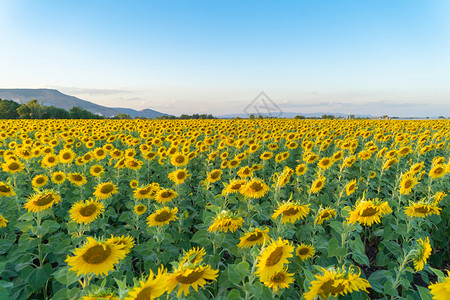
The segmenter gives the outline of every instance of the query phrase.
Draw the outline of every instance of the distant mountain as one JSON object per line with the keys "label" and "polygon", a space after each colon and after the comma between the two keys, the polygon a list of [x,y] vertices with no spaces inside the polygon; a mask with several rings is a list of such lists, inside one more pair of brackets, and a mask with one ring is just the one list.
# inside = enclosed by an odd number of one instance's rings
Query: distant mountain
{"label": "distant mountain", "polygon": [[151,109],[146,109],[139,111],[128,108],[114,108],[103,106],[72,96],[64,94],[54,89],[0,89],[0,98],[2,99],[13,100],[17,102],[23,101],[25,103],[33,99],[37,99],[38,101],[42,101],[44,105],[51,106],[51,105],[68,110],[75,106],[85,109],[95,114],[96,114],[108,117],[113,117],[120,113],[127,114],[134,118],[134,117],[155,118],[161,116],[168,115]]}
{"label": "distant mountain", "polygon": [[[347,118],[349,114],[337,113],[327,113],[323,112],[313,113],[298,113],[288,112],[284,112],[279,115],[280,114],[274,114],[270,115],[267,113],[263,113],[259,114],[264,117],[277,116],[280,118],[293,118],[298,115],[311,118],[313,117],[315,118],[319,118],[323,116],[324,115],[332,115],[336,117],[342,117]],[[250,114],[241,113],[239,114],[228,114],[216,116],[214,117],[227,119],[228,118],[234,118],[238,117],[243,118],[248,118]],[[374,118],[374,116],[368,115],[363,115],[355,114],[354,116],[358,118]]]}

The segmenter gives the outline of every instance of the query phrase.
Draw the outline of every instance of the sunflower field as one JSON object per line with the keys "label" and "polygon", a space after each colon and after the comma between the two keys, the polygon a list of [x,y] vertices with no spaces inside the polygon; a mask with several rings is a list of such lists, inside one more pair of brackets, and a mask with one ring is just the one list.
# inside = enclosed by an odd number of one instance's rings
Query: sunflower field
{"label": "sunflower field", "polygon": [[449,224],[450,122],[446,120],[403,121],[399,120],[317,120],[259,119],[255,120],[1,120],[0,128],[0,299],[224,299],[450,299],[450,229]]}

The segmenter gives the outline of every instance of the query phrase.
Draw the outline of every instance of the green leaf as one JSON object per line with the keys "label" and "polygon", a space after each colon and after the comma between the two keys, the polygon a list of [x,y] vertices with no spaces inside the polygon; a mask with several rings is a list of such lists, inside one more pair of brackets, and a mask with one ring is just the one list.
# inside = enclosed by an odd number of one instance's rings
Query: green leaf
{"label": "green leaf", "polygon": [[329,241],[328,248],[328,257],[339,256],[345,256],[347,252],[347,251],[345,248],[341,247],[339,247],[339,243],[338,243],[337,239],[333,238]]}
{"label": "green leaf", "polygon": [[350,248],[351,248],[354,253],[361,254],[361,255],[365,254],[365,247],[360,237],[356,237],[355,240],[351,240],[349,243]]}
{"label": "green leaf", "polygon": [[384,270],[380,270],[373,273],[372,273],[368,279],[369,282],[371,286],[376,292],[380,293],[384,293],[384,286],[386,282],[387,282],[389,277],[392,279],[392,273],[388,271]]}
{"label": "green leaf", "polygon": [[204,246],[208,244],[210,244],[210,240],[208,239],[207,232],[206,230],[198,230],[193,236],[191,240],[191,242],[199,244]]}
{"label": "green leaf", "polygon": [[29,274],[28,279],[27,277],[28,282],[33,289],[36,290],[43,287],[45,283],[50,277],[52,270],[51,264],[47,264],[43,266],[45,267],[39,267],[32,270]]}
{"label": "green leaf", "polygon": [[47,220],[42,223],[42,227],[46,229],[46,232],[50,234],[56,231],[60,228],[60,225],[55,221],[51,220]]}
{"label": "green leaf", "polygon": [[69,271],[67,266],[62,268],[61,268],[53,274],[55,279],[56,280],[61,283],[68,286],[69,285],[77,281],[77,276],[76,272]]}
{"label": "green leaf", "polygon": [[242,299],[242,297],[239,291],[240,290],[234,289],[232,289],[227,296],[226,300],[238,300]]}
{"label": "green leaf", "polygon": [[356,262],[362,265],[366,265],[369,266],[370,264],[368,257],[364,254],[355,253],[351,255],[353,256],[352,257],[355,261]]}
{"label": "green leaf", "polygon": [[430,290],[426,288],[421,286],[417,286],[418,290],[422,300],[432,300],[432,295],[430,294]]}

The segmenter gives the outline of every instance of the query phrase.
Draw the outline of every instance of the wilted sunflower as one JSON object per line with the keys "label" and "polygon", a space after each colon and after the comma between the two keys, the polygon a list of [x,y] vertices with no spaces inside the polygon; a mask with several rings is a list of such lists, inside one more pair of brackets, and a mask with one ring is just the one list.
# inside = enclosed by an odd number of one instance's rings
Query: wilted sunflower
{"label": "wilted sunflower", "polygon": [[400,184],[400,194],[406,195],[410,193],[413,187],[418,183],[417,179],[413,176],[404,176],[401,181]]}
{"label": "wilted sunflower", "polygon": [[213,183],[221,179],[221,178],[223,171],[219,169],[215,169],[211,171],[207,174],[206,182],[207,181],[209,183]]}
{"label": "wilted sunflower", "polygon": [[111,235],[111,237],[105,242],[108,243],[110,242],[117,245],[121,247],[121,249],[125,251],[125,255],[126,254],[130,253],[131,249],[135,244],[133,237],[129,236],[130,235],[124,236],[126,235],[119,236],[115,236]]}
{"label": "wilted sunflower", "polygon": [[103,171],[104,173],[104,167],[100,165],[94,165],[90,167],[89,171],[91,175],[95,177],[99,176]]}
{"label": "wilted sunflower", "polygon": [[190,251],[185,252],[182,258],[179,263],[180,266],[184,266],[185,264],[190,265],[195,265],[200,264],[203,260],[203,258],[206,253],[205,249],[203,247],[201,248],[197,247],[196,249],[195,247],[189,250]]}
{"label": "wilted sunflower", "polygon": [[182,292],[186,297],[189,293],[189,288],[192,286],[196,292],[199,286],[203,288],[207,281],[211,281],[216,280],[218,274],[218,270],[213,270],[209,264],[205,266],[201,265],[196,266],[184,265],[186,266],[181,266],[172,273],[168,275],[167,285],[166,285],[168,293],[171,293],[178,285],[177,297],[179,298]]}
{"label": "wilted sunflower", "polygon": [[311,193],[317,193],[324,187],[325,183],[326,177],[322,175],[319,175],[319,176],[312,184],[310,189]]}
{"label": "wilted sunflower", "polygon": [[47,191],[47,190],[35,194],[29,197],[28,201],[24,204],[24,208],[25,208],[30,212],[34,212],[34,213],[45,210],[60,202],[61,201],[61,197],[52,191]]}
{"label": "wilted sunflower", "polygon": [[12,186],[11,185],[0,181],[0,196],[8,197],[12,197],[12,196],[16,195],[16,194]]}
{"label": "wilted sunflower", "polygon": [[69,173],[67,177],[70,182],[78,186],[79,186],[83,185],[87,183],[87,180],[84,175],[83,175],[79,173]]}
{"label": "wilted sunflower", "polygon": [[156,226],[163,226],[170,223],[170,221],[178,219],[176,215],[178,211],[178,208],[176,207],[171,210],[171,209],[167,207],[163,207],[147,217],[147,223],[149,227]]}
{"label": "wilted sunflower", "polygon": [[79,224],[81,223],[88,224],[94,221],[104,210],[104,205],[96,200],[89,199],[91,200],[79,201],[73,204],[69,212],[71,220],[76,222]]}
{"label": "wilted sunflower", "polygon": [[32,186],[38,188],[42,187],[48,183],[49,179],[46,175],[37,175],[33,178],[32,182]]}
{"label": "wilted sunflower", "polygon": [[136,215],[141,215],[145,213],[147,209],[147,206],[145,205],[135,205],[134,208],[134,213],[138,214]]}
{"label": "wilted sunflower", "polygon": [[288,288],[290,284],[294,282],[294,278],[293,277],[294,273],[289,273],[287,272],[287,268],[283,268],[283,269],[277,272],[271,276],[268,280],[263,282],[267,287],[272,288],[276,293],[278,289],[281,289]]}
{"label": "wilted sunflower", "polygon": [[256,265],[257,269],[255,273],[257,275],[260,277],[261,282],[268,281],[274,275],[278,272],[283,271],[284,264],[288,264],[288,258],[293,257],[294,246],[287,240],[283,240],[280,238],[277,240],[273,240],[268,246],[263,249],[258,257],[258,261]]}
{"label": "wilted sunflower", "polygon": [[173,190],[169,189],[161,189],[156,193],[155,198],[155,199],[158,203],[163,204],[167,202],[171,201],[179,195],[178,193]]}
{"label": "wilted sunflower", "polygon": [[309,208],[310,204],[304,205],[300,205],[295,203],[289,202],[284,202],[283,204],[279,205],[272,216],[273,219],[277,219],[280,215],[282,224],[287,223],[295,223],[297,220],[302,219],[310,212]]}
{"label": "wilted sunflower", "polygon": [[414,203],[410,203],[410,205],[405,208],[405,214],[409,217],[425,217],[434,214],[440,215],[440,212],[442,209],[433,204],[429,204],[423,201],[421,201]]}
{"label": "wilted sunflower", "polygon": [[328,299],[331,295],[337,298],[340,294],[343,296],[352,292],[361,290],[367,292],[367,290],[370,286],[369,282],[365,279],[360,277],[360,273],[356,274],[350,269],[348,270],[337,268],[326,269],[322,268],[323,275],[315,275],[315,280],[311,281],[309,291],[304,294],[305,300],[313,300],[317,297]]}
{"label": "wilted sunflower", "polygon": [[238,217],[236,216],[232,213],[224,210],[218,214],[214,219],[214,223],[210,225],[207,231],[210,232],[227,232],[228,230],[232,232],[236,231],[237,229],[241,228],[244,222],[242,217]]}
{"label": "wilted sunflower", "polygon": [[423,270],[424,266],[427,262],[428,257],[431,255],[432,250],[429,239],[427,236],[424,240],[420,239],[418,241],[417,250],[417,254],[412,258],[414,265],[415,271],[419,271]]}
{"label": "wilted sunflower", "polygon": [[244,234],[245,235],[240,238],[240,241],[238,245],[236,245],[240,248],[243,248],[248,247],[246,248],[252,247],[257,244],[259,245],[263,244],[266,239],[268,239],[268,235],[269,229],[267,227],[263,230],[256,228],[253,230]]}
{"label": "wilted sunflower", "polygon": [[447,300],[450,293],[450,271],[447,271],[447,277],[444,277],[444,280],[441,282],[437,282],[433,284],[431,284],[427,287],[429,288],[434,300]]}
{"label": "wilted sunflower", "polygon": [[305,174],[307,170],[307,165],[305,164],[301,164],[297,165],[297,166],[295,170],[295,173],[299,176],[301,176]]}
{"label": "wilted sunflower", "polygon": [[382,216],[393,212],[389,205],[387,201],[382,202],[377,198],[372,200],[363,198],[363,199],[358,200],[352,211],[349,212],[349,216],[346,220],[350,223],[353,224],[357,222],[363,225],[370,226],[374,223],[380,223]]}
{"label": "wilted sunflower", "polygon": [[241,186],[240,190],[240,193],[247,197],[256,198],[260,198],[264,196],[269,190],[269,187],[262,180],[254,178],[246,183],[245,185]]}
{"label": "wilted sunflower", "polygon": [[311,245],[301,244],[297,246],[296,251],[296,257],[300,258],[303,262],[304,261],[314,256],[315,252],[315,247]]}
{"label": "wilted sunflower", "polygon": [[9,160],[2,164],[3,171],[6,172],[13,174],[19,172],[20,172],[24,169],[24,165],[21,161],[17,160]]}
{"label": "wilted sunflower", "polygon": [[107,182],[105,183],[101,183],[97,185],[93,194],[97,199],[107,199],[111,197],[114,194],[118,193],[118,190],[116,185],[115,185],[111,182]]}
{"label": "wilted sunflower", "polygon": [[87,242],[82,247],[75,249],[72,256],[68,255],[65,261],[70,266],[70,270],[77,272],[77,276],[82,275],[88,275],[92,273],[96,275],[107,275],[109,271],[114,270],[114,265],[126,256],[125,251],[122,246],[120,246],[111,242],[98,241],[91,237],[87,237]]}
{"label": "wilted sunflower", "polygon": [[239,179],[235,179],[230,182],[230,183],[226,185],[227,186],[223,189],[222,194],[228,195],[229,194],[238,193],[240,190],[247,182],[246,180]]}
{"label": "wilted sunflower", "polygon": [[446,166],[441,164],[436,164],[438,165],[433,166],[429,172],[429,177],[436,179],[441,177],[445,175],[446,173]]}
{"label": "wilted sunflower", "polygon": [[357,183],[356,179],[354,179],[347,183],[347,184],[345,188],[345,189],[347,196],[349,196],[354,193],[357,188]]}
{"label": "wilted sunflower", "polygon": [[8,220],[2,215],[0,215],[0,228],[6,227],[7,226]]}
{"label": "wilted sunflower", "polygon": [[168,276],[167,271],[163,266],[158,269],[158,274],[154,275],[151,269],[148,278],[144,281],[140,280],[138,285],[134,287],[128,292],[128,296],[124,300],[148,300],[157,298],[164,294],[166,290]]}
{"label": "wilted sunflower", "polygon": [[336,213],[335,209],[329,207],[323,208],[321,207],[318,212],[316,217],[314,221],[314,223],[319,225],[322,224],[323,224],[323,222],[330,219],[334,217],[336,217]]}
{"label": "wilted sunflower", "polygon": [[177,185],[180,184],[184,183],[187,178],[189,175],[186,169],[179,169],[175,171],[168,174],[168,178]]}

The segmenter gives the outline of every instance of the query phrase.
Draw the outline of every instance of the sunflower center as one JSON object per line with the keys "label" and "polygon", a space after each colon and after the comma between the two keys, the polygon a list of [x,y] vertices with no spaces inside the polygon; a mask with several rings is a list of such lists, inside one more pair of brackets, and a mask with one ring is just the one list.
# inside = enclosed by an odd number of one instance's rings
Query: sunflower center
{"label": "sunflower center", "polygon": [[277,247],[269,256],[266,261],[266,266],[271,266],[275,265],[281,260],[283,252],[283,247]]}
{"label": "sunflower center", "polygon": [[99,156],[103,156],[105,154],[104,150],[99,150],[95,153]]}
{"label": "sunflower center", "polygon": [[198,271],[195,270],[188,275],[187,276],[183,275],[178,275],[176,278],[177,282],[181,283],[182,284],[191,284],[195,282],[201,278],[204,273],[204,270]]}
{"label": "sunflower center", "polygon": [[330,164],[330,160],[328,159],[326,159],[322,161],[322,165],[324,166],[328,166]]}
{"label": "sunflower center", "polygon": [[247,241],[253,242],[258,240],[261,239],[262,235],[262,233],[260,232],[255,232],[251,234],[247,237]]}
{"label": "sunflower center", "polygon": [[304,171],[304,167],[301,167],[296,170],[300,173],[302,173]]}
{"label": "sunflower center", "polygon": [[18,170],[20,168],[19,164],[15,163],[17,162],[13,162],[9,165],[9,169],[15,171],[13,170]]}
{"label": "sunflower center", "polygon": [[68,153],[64,153],[62,157],[64,158],[62,159],[66,159],[66,160],[71,158],[71,155]]}
{"label": "sunflower center", "polygon": [[137,211],[141,212],[142,211],[145,209],[145,206],[138,206],[137,209]]}
{"label": "sunflower center", "polygon": [[5,193],[7,193],[11,191],[11,188],[7,186],[3,185],[0,185],[0,192]]}
{"label": "sunflower center", "polygon": [[301,248],[298,250],[298,252],[299,254],[303,256],[308,254],[309,253],[309,249],[305,247]]}
{"label": "sunflower center", "polygon": [[155,216],[155,221],[160,222],[164,222],[171,218],[172,217],[172,213],[171,212],[163,211],[161,212]]}
{"label": "sunflower center", "polygon": [[365,217],[369,217],[374,215],[378,213],[378,209],[376,208],[370,207],[368,207],[364,209],[360,214],[360,216]]}
{"label": "sunflower center", "polygon": [[165,191],[161,193],[161,198],[170,198],[172,195],[172,193],[168,191]]}
{"label": "sunflower center", "polygon": [[404,186],[406,188],[407,188],[411,187],[412,183],[413,182],[409,179],[405,181]]}
{"label": "sunflower center", "polygon": [[290,216],[295,215],[300,211],[299,208],[295,207],[292,207],[288,209],[283,211],[282,214],[285,216]]}
{"label": "sunflower center", "polygon": [[215,172],[211,173],[211,178],[213,179],[217,179],[220,175],[220,173],[218,172]]}
{"label": "sunflower center", "polygon": [[185,160],[183,156],[177,156],[175,159],[176,162],[179,163],[183,163],[184,161]]}
{"label": "sunflower center", "polygon": [[353,183],[349,185],[348,190],[350,191],[354,190],[355,186],[355,184]]}
{"label": "sunflower center", "polygon": [[114,186],[111,184],[106,184],[108,185],[103,185],[100,190],[100,192],[104,194],[108,194],[114,190]]}
{"label": "sunflower center", "polygon": [[82,256],[83,259],[86,263],[91,264],[100,264],[104,262],[108,259],[111,254],[111,248],[107,245],[106,244],[105,248],[101,245],[97,245],[87,250]]}
{"label": "sunflower center", "polygon": [[323,213],[320,217],[323,219],[324,219],[330,216],[330,213],[327,211]]}
{"label": "sunflower center", "polygon": [[63,178],[63,176],[58,174],[58,175],[55,176],[55,180],[57,181],[61,181]]}
{"label": "sunflower center", "polygon": [[253,190],[257,192],[262,190],[263,188],[262,184],[261,184],[257,182],[253,182],[252,184],[251,182],[250,188]]}
{"label": "sunflower center", "polygon": [[280,273],[278,273],[273,276],[271,281],[279,283],[280,282],[284,282],[285,277],[284,274]]}
{"label": "sunflower center", "polygon": [[39,177],[36,179],[36,183],[39,184],[41,184],[45,182],[44,178],[43,177]]}
{"label": "sunflower center", "polygon": [[425,206],[420,206],[422,207],[418,207],[414,208],[415,212],[425,214],[429,212],[430,210],[430,208]]}
{"label": "sunflower center", "polygon": [[315,185],[316,188],[321,188],[323,184],[323,182],[322,181],[318,181]]}
{"label": "sunflower center", "polygon": [[53,157],[49,157],[48,160],[49,163],[54,163],[55,162],[55,158]]}
{"label": "sunflower center", "polygon": [[342,283],[337,283],[339,284],[335,285],[335,281],[334,279],[330,279],[322,285],[320,289],[323,292],[320,294],[328,295],[332,294],[336,295],[344,291],[345,287]]}
{"label": "sunflower center", "polygon": [[75,174],[71,176],[74,181],[82,181],[83,179],[83,177],[81,175]]}
{"label": "sunflower center", "polygon": [[99,167],[95,167],[94,170],[95,173],[97,173],[101,172],[101,168]]}
{"label": "sunflower center", "polygon": [[80,209],[79,213],[84,217],[88,217],[93,215],[97,210],[97,206],[94,204],[90,204]]}
{"label": "sunflower center", "polygon": [[233,190],[239,190],[241,188],[241,184],[239,183],[235,183],[237,184],[233,184],[230,188]]}
{"label": "sunflower center", "polygon": [[139,292],[139,293],[135,299],[138,300],[144,300],[151,299],[152,289],[152,287],[147,287],[143,289]]}
{"label": "sunflower center", "polygon": [[181,180],[185,178],[185,173],[184,172],[180,172],[178,173],[177,174],[177,179]]}
{"label": "sunflower center", "polygon": [[438,175],[442,174],[444,169],[441,167],[439,167],[434,170],[434,174]]}
{"label": "sunflower center", "polygon": [[52,195],[50,194],[46,194],[38,197],[38,198],[34,203],[35,205],[40,206],[44,206],[50,204],[54,199]]}

